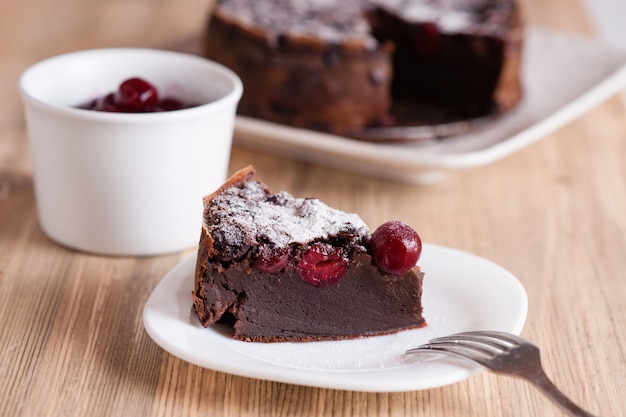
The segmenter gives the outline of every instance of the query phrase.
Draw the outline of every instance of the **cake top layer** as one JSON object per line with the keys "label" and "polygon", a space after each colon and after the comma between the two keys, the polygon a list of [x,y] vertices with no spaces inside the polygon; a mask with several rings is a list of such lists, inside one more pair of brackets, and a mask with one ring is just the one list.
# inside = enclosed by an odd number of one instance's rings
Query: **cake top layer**
{"label": "cake top layer", "polygon": [[285,192],[270,194],[265,185],[259,182],[249,180],[230,185],[214,196],[205,207],[204,227],[214,240],[214,246],[222,259],[236,259],[260,243],[269,244],[276,247],[286,247],[292,244],[304,244],[340,235],[358,240],[366,236],[370,231],[358,215],[348,213],[329,207],[316,198],[296,198]]}
{"label": "cake top layer", "polygon": [[346,0],[339,2],[332,0],[274,0],[270,1],[252,0],[218,0],[220,13],[230,14],[234,19],[250,25],[260,27],[272,34],[313,35],[331,42],[340,42],[349,39],[358,39],[371,46],[378,43],[371,33],[370,24],[364,12],[382,10],[414,23],[435,23],[441,32],[469,33],[502,33],[516,6],[514,0]]}

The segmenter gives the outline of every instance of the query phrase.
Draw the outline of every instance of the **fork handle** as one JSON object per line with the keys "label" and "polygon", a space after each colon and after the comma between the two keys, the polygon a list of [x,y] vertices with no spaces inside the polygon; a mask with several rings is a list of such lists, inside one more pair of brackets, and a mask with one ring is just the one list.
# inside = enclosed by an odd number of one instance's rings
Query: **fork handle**
{"label": "fork handle", "polygon": [[562,392],[556,386],[548,377],[542,369],[531,375],[521,375],[531,382],[564,411],[573,417],[597,417],[583,409],[573,402]]}

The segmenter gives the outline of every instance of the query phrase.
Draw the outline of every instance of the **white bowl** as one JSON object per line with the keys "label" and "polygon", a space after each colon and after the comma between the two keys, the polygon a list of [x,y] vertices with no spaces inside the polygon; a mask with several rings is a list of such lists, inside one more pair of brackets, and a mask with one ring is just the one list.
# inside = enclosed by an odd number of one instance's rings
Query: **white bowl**
{"label": "white bowl", "polygon": [[[23,73],[20,82],[33,161],[35,193],[40,224],[50,238],[71,248],[107,255],[155,255],[182,250],[196,245],[200,235],[203,196],[215,190],[226,179],[231,147],[236,107],[242,93],[242,83],[232,71],[220,65],[197,56],[151,49],[103,49],[77,52],[50,58],[32,66]],[[201,103],[196,107],[160,113],[109,113],[75,108],[80,104],[115,90],[124,79],[140,77],[154,84],[161,95],[172,95],[187,103]]]}

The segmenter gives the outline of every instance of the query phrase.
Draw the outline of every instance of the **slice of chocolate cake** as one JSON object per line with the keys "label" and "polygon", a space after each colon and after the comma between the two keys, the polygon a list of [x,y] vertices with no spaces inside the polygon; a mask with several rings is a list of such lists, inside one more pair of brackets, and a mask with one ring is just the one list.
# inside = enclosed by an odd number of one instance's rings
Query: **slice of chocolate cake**
{"label": "slice of chocolate cake", "polygon": [[336,340],[391,333],[424,326],[421,299],[423,274],[416,264],[421,251],[421,241],[413,229],[400,222],[387,222],[371,234],[359,216],[331,208],[315,198],[295,198],[284,192],[270,193],[265,185],[252,179],[254,171],[251,166],[238,172],[214,193],[204,198],[204,214],[195,275],[194,306],[201,323],[205,328],[218,322],[234,323],[234,339],[258,342]]}

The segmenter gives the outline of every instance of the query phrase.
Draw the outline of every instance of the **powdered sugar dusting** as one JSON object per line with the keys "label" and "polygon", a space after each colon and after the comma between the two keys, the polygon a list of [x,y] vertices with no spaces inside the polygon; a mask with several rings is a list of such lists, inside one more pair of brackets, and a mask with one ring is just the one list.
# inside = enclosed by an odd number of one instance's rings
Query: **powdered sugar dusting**
{"label": "powdered sugar dusting", "polygon": [[332,0],[274,0],[270,1],[248,0],[219,0],[219,6],[222,13],[227,13],[247,24],[264,28],[270,33],[276,34],[313,35],[331,42],[339,43],[349,39],[359,39],[368,47],[374,47],[378,42],[374,36],[364,12],[383,9],[411,23],[433,22],[437,24],[442,32],[449,31],[472,32],[476,22],[483,22],[485,32],[496,31],[509,14],[509,9],[513,6],[511,1],[505,0],[498,1],[490,0],[345,0],[339,3]]}
{"label": "powdered sugar dusting", "polygon": [[228,246],[237,245],[250,246],[261,240],[272,243],[278,247],[283,247],[293,243],[305,244],[317,240],[322,240],[341,233],[347,233],[364,238],[369,232],[367,226],[357,214],[348,213],[332,208],[315,198],[295,198],[284,191],[271,195],[261,182],[247,181],[230,187],[225,190],[212,201],[206,212],[205,226],[214,238],[223,239]]}

